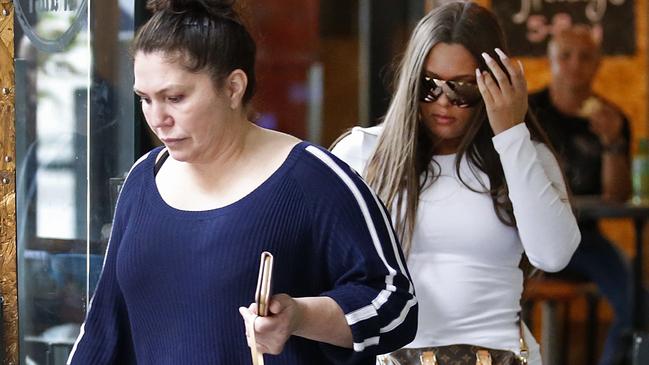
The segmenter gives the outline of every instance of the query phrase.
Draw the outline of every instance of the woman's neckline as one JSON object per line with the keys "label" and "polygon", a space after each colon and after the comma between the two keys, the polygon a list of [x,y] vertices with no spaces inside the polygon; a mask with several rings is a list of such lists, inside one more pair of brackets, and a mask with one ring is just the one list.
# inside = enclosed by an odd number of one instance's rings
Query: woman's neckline
{"label": "woman's neckline", "polygon": [[279,179],[289,170],[295,160],[294,156],[308,144],[308,142],[300,141],[292,147],[284,160],[276,170],[272,172],[269,176],[256,187],[240,198],[230,203],[218,207],[196,210],[189,210],[178,208],[168,203],[163,197],[159,190],[154,172],[154,168],[157,156],[161,150],[157,150],[150,156],[151,160],[148,170],[147,180],[152,189],[153,194],[153,203],[159,208],[168,213],[175,215],[181,215],[188,218],[197,217],[203,217],[207,215],[220,215],[236,208],[257,196]]}

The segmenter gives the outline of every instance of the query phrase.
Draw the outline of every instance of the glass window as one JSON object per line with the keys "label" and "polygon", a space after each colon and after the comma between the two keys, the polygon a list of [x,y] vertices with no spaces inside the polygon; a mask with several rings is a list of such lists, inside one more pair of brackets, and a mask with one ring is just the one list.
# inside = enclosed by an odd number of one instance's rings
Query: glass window
{"label": "glass window", "polygon": [[86,0],[68,1],[15,1],[16,17],[15,37],[16,53],[16,118],[18,261],[20,358],[22,364],[64,364],[85,315],[85,309],[98,279],[109,234],[117,190],[135,156],[134,101],[132,93],[132,63],[127,49],[134,29],[134,6],[131,0],[105,0],[94,2],[90,8]]}

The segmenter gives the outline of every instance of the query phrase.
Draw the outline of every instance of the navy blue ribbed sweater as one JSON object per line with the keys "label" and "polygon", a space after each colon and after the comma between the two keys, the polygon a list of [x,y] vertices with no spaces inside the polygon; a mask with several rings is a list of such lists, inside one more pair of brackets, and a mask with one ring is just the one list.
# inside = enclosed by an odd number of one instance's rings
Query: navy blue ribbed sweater
{"label": "navy blue ribbed sweater", "polygon": [[279,356],[266,355],[266,365],[374,364],[376,354],[393,350],[412,341],[416,331],[417,304],[404,261],[384,207],[353,170],[325,150],[303,142],[295,146],[281,167],[253,192],[233,204],[209,211],[180,211],[166,204],[156,188],[154,168],[159,149],[154,150],[130,172],[119,199],[104,267],[84,325],[71,356],[71,364],[78,365],[252,364],[246,343],[244,325],[237,308],[253,302],[261,251],[267,250],[275,256],[274,291],[295,297],[324,295],[333,298],[343,310],[353,333],[354,349],[345,349],[292,336]]}

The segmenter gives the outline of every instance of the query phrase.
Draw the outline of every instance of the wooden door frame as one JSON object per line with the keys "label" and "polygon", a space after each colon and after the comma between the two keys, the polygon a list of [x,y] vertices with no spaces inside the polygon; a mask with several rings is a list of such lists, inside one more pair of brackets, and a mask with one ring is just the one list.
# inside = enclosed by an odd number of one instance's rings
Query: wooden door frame
{"label": "wooden door frame", "polygon": [[14,8],[12,0],[0,0],[0,293],[4,301],[2,308],[3,323],[1,328],[4,333],[3,341],[5,352],[1,359],[3,364],[11,365],[18,364],[18,312],[17,289],[16,224],[16,208],[15,199],[16,195],[15,134],[15,108],[14,49]]}

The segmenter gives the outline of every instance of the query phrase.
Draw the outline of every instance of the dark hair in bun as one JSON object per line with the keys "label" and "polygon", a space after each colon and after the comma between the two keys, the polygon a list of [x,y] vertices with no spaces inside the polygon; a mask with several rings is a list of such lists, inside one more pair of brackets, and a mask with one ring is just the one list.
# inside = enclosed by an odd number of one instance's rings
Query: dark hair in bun
{"label": "dark hair in bun", "polygon": [[225,0],[147,0],[147,8],[153,12],[163,11],[167,11],[179,13],[191,10],[200,10],[205,11],[213,15],[235,15],[233,8],[235,1],[233,0],[229,1]]}
{"label": "dark hair in bun", "polygon": [[147,8],[154,12],[152,18],[140,28],[133,42],[132,51],[134,55],[138,52],[150,53],[162,52],[172,57],[178,56],[188,70],[194,72],[206,70],[210,73],[216,85],[220,87],[224,79],[235,69],[240,69],[247,74],[248,84],[242,100],[245,105],[252,99],[256,86],[255,71],[256,45],[241,18],[234,7],[235,0],[147,0]]}

